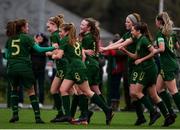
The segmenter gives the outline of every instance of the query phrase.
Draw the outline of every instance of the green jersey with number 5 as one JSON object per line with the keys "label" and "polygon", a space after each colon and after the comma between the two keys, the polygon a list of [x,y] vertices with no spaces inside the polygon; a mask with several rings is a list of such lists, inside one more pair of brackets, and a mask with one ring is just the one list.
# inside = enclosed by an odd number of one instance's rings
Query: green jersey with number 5
{"label": "green jersey with number 5", "polygon": [[8,69],[15,70],[22,70],[22,71],[27,69],[26,65],[27,67],[31,66],[30,51],[33,46],[35,43],[32,37],[27,34],[23,33],[21,33],[18,35],[8,39],[6,43],[5,48],[8,50],[7,55],[8,65]]}

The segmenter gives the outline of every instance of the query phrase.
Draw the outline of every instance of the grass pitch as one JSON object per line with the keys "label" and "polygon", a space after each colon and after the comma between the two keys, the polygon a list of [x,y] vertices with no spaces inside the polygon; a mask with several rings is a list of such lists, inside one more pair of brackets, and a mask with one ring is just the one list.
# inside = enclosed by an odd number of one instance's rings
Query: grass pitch
{"label": "grass pitch", "polygon": [[89,125],[72,125],[68,123],[50,123],[50,120],[55,117],[55,116],[57,112],[54,110],[41,110],[42,119],[47,123],[43,124],[35,124],[33,111],[30,109],[20,109],[19,113],[19,117],[20,119],[18,122],[14,123],[10,123],[8,122],[11,116],[11,109],[0,109],[0,129],[166,129],[164,128],[173,129],[180,129],[180,115],[178,112],[178,117],[176,118],[176,122],[172,125],[168,127],[161,127],[162,123],[163,125],[164,120],[163,116],[154,124],[152,126],[148,126],[149,119],[149,115],[150,114],[146,113],[145,114],[147,121],[148,122],[140,126],[135,126],[133,125],[136,119],[136,114],[133,112],[115,112],[115,115],[112,121],[110,126],[106,126],[105,123],[105,117],[104,113],[99,111],[94,112],[94,114]]}

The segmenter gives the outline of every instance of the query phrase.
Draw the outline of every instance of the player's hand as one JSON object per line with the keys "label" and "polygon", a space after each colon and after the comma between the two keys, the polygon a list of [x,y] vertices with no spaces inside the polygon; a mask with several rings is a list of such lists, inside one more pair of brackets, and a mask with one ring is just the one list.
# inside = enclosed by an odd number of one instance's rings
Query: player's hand
{"label": "player's hand", "polygon": [[142,60],[141,59],[137,59],[135,62],[136,65],[140,64],[141,62],[142,64]]}
{"label": "player's hand", "polygon": [[51,45],[57,49],[59,48],[59,45],[57,43],[53,43],[55,44]]}
{"label": "player's hand", "polygon": [[89,55],[90,56],[96,55],[94,54],[96,53],[92,50],[88,49],[89,50],[85,50],[85,54]]}

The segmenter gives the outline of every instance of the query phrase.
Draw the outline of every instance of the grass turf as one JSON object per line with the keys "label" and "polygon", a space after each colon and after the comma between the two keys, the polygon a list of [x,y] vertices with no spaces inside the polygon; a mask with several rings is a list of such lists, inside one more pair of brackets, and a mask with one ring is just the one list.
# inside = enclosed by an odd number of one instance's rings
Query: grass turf
{"label": "grass turf", "polygon": [[[116,112],[114,117],[112,121],[110,126],[106,126],[105,123],[105,117],[103,112],[94,112],[94,114],[89,125],[72,125],[68,123],[50,123],[50,120],[55,117],[55,116],[57,112],[54,110],[41,110],[42,119],[47,123],[43,124],[35,124],[33,111],[30,109],[22,109],[19,111],[19,115],[20,119],[18,122],[14,123],[10,123],[8,122],[11,116],[11,110],[9,109],[0,109],[0,129],[163,129],[167,127],[161,127],[164,121],[163,116],[153,125],[148,127],[149,115],[150,114],[146,113],[145,114],[147,121],[147,123],[146,123],[141,126],[135,126],[133,125],[135,121],[136,117],[136,114],[133,112]],[[178,117],[176,118],[176,122],[172,125],[166,128],[171,129],[179,129],[180,127],[180,115],[178,112]]]}

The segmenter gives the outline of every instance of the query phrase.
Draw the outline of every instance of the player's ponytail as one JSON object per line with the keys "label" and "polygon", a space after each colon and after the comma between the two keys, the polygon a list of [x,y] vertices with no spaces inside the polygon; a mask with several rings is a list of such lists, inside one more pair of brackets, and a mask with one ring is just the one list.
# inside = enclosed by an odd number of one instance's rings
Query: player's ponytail
{"label": "player's ponytail", "polygon": [[12,37],[12,36],[16,35],[16,25],[15,21],[9,21],[6,26],[6,34],[8,37]]}
{"label": "player's ponytail", "polygon": [[68,35],[68,39],[70,44],[73,45],[75,44],[76,40],[76,29],[73,23],[65,23],[64,25],[63,23],[61,29],[65,31],[65,32],[69,32]]}
{"label": "player's ponytail", "polygon": [[161,26],[160,29],[162,29],[162,33],[166,36],[169,36],[170,35],[172,31],[173,23],[169,16],[167,12],[163,12],[159,14],[156,18],[156,20],[160,22]]}
{"label": "player's ponytail", "polygon": [[59,29],[64,22],[64,16],[62,15],[58,15],[54,17],[50,17],[49,20],[50,22],[56,25],[58,29]]}
{"label": "player's ponytail", "polygon": [[142,22],[139,22],[135,24],[134,27],[135,30],[140,31],[141,34],[145,36],[151,41],[153,40],[152,36],[150,32],[146,23]]}

